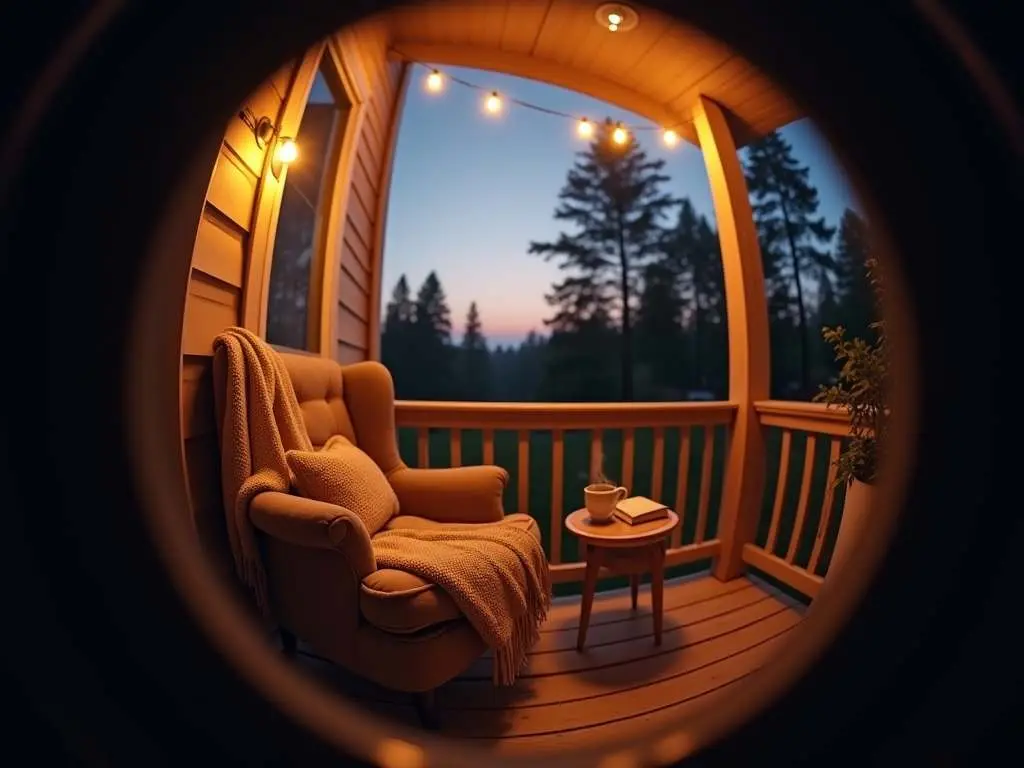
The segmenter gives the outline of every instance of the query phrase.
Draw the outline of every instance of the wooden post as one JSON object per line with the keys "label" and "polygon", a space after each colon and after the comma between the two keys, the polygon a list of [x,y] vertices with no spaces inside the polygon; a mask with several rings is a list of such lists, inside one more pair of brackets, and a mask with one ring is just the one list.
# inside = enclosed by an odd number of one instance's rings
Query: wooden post
{"label": "wooden post", "polygon": [[701,95],[693,109],[694,123],[705,161],[717,223],[723,264],[725,298],[727,311],[729,351],[729,397],[738,407],[727,456],[719,522],[720,553],[713,570],[714,576],[723,581],[739,577],[743,572],[742,548],[754,538],[763,494],[765,470],[765,453],[763,437],[753,403],[768,398],[770,370],[768,318],[762,261],[746,183],[733,136],[722,107]]}

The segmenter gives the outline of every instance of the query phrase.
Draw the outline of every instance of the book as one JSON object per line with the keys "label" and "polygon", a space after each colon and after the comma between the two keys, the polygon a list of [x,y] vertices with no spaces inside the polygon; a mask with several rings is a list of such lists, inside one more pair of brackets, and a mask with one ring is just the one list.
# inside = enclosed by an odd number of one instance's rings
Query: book
{"label": "book", "polygon": [[669,511],[667,506],[644,496],[635,496],[624,499],[618,503],[614,514],[617,518],[628,524],[634,525],[667,518]]}

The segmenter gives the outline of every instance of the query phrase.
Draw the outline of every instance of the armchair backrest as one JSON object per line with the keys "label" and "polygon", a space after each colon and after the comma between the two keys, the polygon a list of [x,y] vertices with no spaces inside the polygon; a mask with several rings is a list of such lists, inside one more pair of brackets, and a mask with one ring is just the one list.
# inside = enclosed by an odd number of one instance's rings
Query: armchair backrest
{"label": "armchair backrest", "polygon": [[343,366],[330,359],[318,356],[282,352],[281,354],[301,408],[307,431],[314,446],[320,447],[334,434],[344,435],[369,455],[386,474],[405,466],[398,453],[394,411],[394,385],[389,371],[378,362],[366,361]]}
{"label": "armchair backrest", "polygon": [[355,431],[348,407],[343,397],[343,384],[342,367],[336,362],[324,357],[294,353],[280,353],[292,383],[303,417],[307,432],[314,447],[319,448],[331,437],[339,434],[358,444]]}

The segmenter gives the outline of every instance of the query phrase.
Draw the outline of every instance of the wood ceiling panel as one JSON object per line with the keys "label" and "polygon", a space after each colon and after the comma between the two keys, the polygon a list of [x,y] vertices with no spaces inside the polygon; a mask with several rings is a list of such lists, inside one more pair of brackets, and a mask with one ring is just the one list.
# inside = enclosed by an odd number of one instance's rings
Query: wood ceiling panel
{"label": "wood ceiling panel", "polygon": [[622,35],[606,32],[605,35],[609,45],[602,47],[590,65],[597,74],[606,75],[625,76],[634,69],[638,61],[648,53],[675,23],[663,14],[643,10],[637,27]]}
{"label": "wood ceiling panel", "polygon": [[553,61],[558,61],[560,57],[569,56],[569,50],[575,47],[576,42],[571,36],[574,27],[578,29],[580,8],[578,3],[571,0],[552,0],[551,4],[533,49],[529,52],[533,55]]}
{"label": "wood ceiling panel", "polygon": [[703,73],[695,79],[687,78],[689,85],[673,95],[667,102],[675,109],[688,110],[695,102],[698,95],[705,95],[717,101],[727,96],[730,84],[742,82],[743,78],[755,75],[748,62],[736,56],[731,56],[719,65]]}
{"label": "wood ceiling panel", "polygon": [[551,0],[508,0],[500,46],[502,50],[517,53],[529,53],[532,49],[551,6]]}

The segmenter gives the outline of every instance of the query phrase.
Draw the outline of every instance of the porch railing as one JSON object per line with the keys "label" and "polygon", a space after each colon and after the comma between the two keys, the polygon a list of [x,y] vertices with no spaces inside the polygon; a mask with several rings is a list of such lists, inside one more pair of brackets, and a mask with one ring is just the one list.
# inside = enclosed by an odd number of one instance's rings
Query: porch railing
{"label": "porch railing", "polygon": [[814,403],[784,401],[762,401],[754,404],[765,435],[767,451],[767,472],[757,538],[743,547],[743,558],[746,563],[810,597],[817,595],[830,561],[842,513],[845,489],[834,487],[836,472],[835,462],[849,434],[849,414]]}
{"label": "porch railing", "polygon": [[402,456],[410,466],[422,467],[496,463],[508,469],[512,478],[505,499],[506,510],[531,514],[540,524],[555,583],[581,582],[585,570],[574,538],[563,531],[565,515],[582,506],[583,488],[599,470],[634,493],[658,498],[674,508],[683,520],[671,539],[665,565],[671,567],[713,558],[719,553],[718,512],[729,436],[737,407],[731,402],[578,404],[398,401],[395,408]]}

